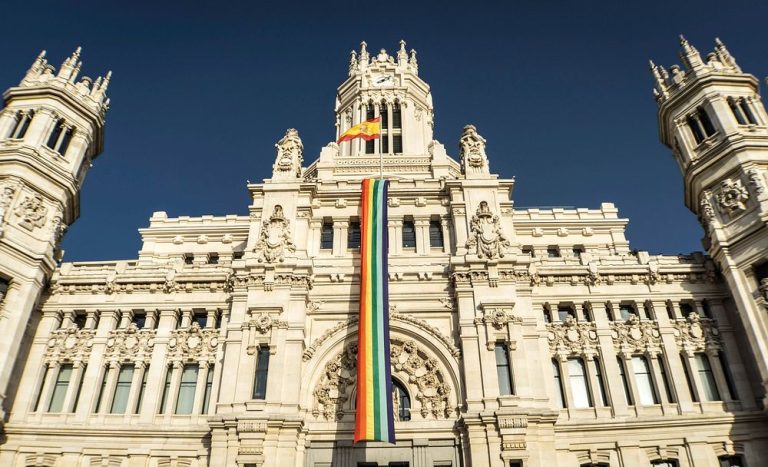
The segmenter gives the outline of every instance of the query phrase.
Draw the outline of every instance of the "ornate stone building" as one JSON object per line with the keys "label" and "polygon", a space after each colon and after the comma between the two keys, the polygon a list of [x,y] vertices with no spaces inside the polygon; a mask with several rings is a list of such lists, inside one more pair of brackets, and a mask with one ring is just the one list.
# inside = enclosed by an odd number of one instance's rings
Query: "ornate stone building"
{"label": "ornate stone building", "polygon": [[[329,467],[596,466],[758,467],[768,460],[768,419],[764,410],[768,377],[767,322],[768,118],[754,76],[743,73],[721,42],[705,60],[683,40],[684,69],[653,66],[662,142],[671,147],[684,175],[687,206],[703,219],[709,254],[657,256],[631,249],[624,233],[627,222],[609,202],[596,209],[515,209],[511,198],[514,181],[492,174],[485,140],[471,124],[460,134],[456,159],[433,136],[433,105],[429,86],[420,78],[416,55],[402,44],[396,54],[353,52],[336,100],[336,135],[367,118],[382,116],[382,141],[327,144],[315,160],[305,162],[302,140],[292,128],[278,141],[272,178],[249,186],[249,214],[174,218],[157,211],[141,231],[143,246],[134,260],[56,264],[57,246],[66,226],[77,218],[79,188],[90,162],[100,151],[108,79],[78,79],[78,52],[56,71],[40,56],[19,86],[7,90],[0,120],[0,333],[0,386],[5,410],[0,460],[2,466],[110,466],[114,467],[251,466]],[[378,174],[380,150],[390,186],[389,208],[391,332],[397,445],[352,444],[356,355],[360,178]]]}

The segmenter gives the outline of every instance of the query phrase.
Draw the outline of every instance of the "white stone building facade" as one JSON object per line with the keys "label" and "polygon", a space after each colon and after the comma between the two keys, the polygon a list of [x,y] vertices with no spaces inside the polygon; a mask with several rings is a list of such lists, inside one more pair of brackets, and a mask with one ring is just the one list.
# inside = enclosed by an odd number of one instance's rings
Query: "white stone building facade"
{"label": "white stone building facade", "polygon": [[[143,246],[136,260],[56,264],[57,247],[64,230],[79,214],[79,189],[91,160],[100,153],[109,78],[78,81],[79,51],[56,70],[39,56],[20,85],[6,91],[0,121],[0,328],[0,371],[4,419],[0,466],[180,467],[184,466],[415,467],[675,466],[679,467],[760,466],[768,462],[768,418],[764,409],[768,377],[767,326],[768,119],[753,76],[743,73],[721,42],[705,60],[683,39],[685,69],[653,67],[662,141],[672,148],[686,180],[686,204],[702,218],[708,237],[708,254],[657,256],[632,250],[624,234],[627,222],[609,202],[596,209],[515,209],[512,199],[513,180],[492,174],[485,139],[469,124],[460,136],[456,159],[432,135],[434,110],[429,86],[420,78],[416,54],[401,44],[397,54],[352,52],[347,79],[339,86],[336,107],[337,136],[353,125],[380,115],[384,131],[381,141],[329,144],[307,165],[298,131],[291,129],[278,141],[272,178],[249,186],[249,216],[170,217],[157,211],[141,231]],[[389,291],[397,444],[352,443],[358,298],[360,179],[379,173],[381,151],[384,175],[389,179]]]}

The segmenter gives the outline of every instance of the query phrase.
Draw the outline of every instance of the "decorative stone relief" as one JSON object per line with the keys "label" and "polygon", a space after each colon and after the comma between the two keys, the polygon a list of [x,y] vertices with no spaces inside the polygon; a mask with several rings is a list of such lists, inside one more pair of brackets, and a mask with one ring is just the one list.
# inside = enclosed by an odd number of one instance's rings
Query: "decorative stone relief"
{"label": "decorative stone relief", "polygon": [[[449,404],[450,387],[447,383],[437,361],[420,348],[415,341],[392,338],[390,351],[392,374],[400,377],[401,381],[418,404],[413,404],[423,418],[449,418],[454,410]],[[325,365],[324,373],[313,392],[315,403],[312,413],[316,417],[322,417],[327,420],[342,420],[346,414],[353,415],[351,409],[345,413],[344,407],[350,398],[352,389],[356,383],[357,343],[351,343]]]}
{"label": "decorative stone relief", "polygon": [[277,156],[275,164],[273,166],[273,179],[293,179],[301,177],[301,168],[303,161],[303,145],[297,130],[291,128],[287,130],[284,136],[275,146],[277,149]]}
{"label": "decorative stone relief", "polygon": [[308,301],[306,304],[305,309],[305,313],[307,314],[311,314],[317,312],[325,302],[323,301]]}
{"label": "decorative stone relief", "polygon": [[203,329],[194,321],[189,328],[173,330],[170,338],[168,342],[168,352],[170,361],[185,361],[191,359],[198,361],[214,362],[219,342],[219,330],[207,328]]}
{"label": "decorative stone relief", "polygon": [[486,140],[478,134],[474,125],[465,125],[459,142],[462,171],[465,175],[478,174],[489,174],[488,165],[485,149]]}
{"label": "decorative stone relief", "polygon": [[510,246],[509,240],[504,236],[498,216],[491,213],[490,209],[487,202],[482,201],[477,210],[470,223],[470,234],[465,246],[469,250],[474,249],[479,259],[489,259],[504,258],[506,249]]}
{"label": "decorative stone relief", "polygon": [[30,196],[26,196],[16,209],[15,214],[20,217],[19,225],[24,228],[31,231],[35,228],[39,228],[44,226],[46,222],[46,217],[49,209],[43,205],[43,198],[38,193]]}
{"label": "decorative stone relief", "polygon": [[95,335],[95,330],[79,329],[72,327],[70,328],[57,330],[52,332],[47,344],[45,355],[46,362],[56,362],[64,360],[73,361],[86,361],[90,353],[93,343],[93,339]]}
{"label": "decorative stone relief", "polygon": [[278,327],[287,328],[287,322],[280,320],[274,319],[267,313],[262,312],[256,315],[249,321],[248,320],[247,326],[253,328],[261,334],[265,334],[269,332],[273,327]]}
{"label": "decorative stone relief", "polygon": [[0,237],[2,237],[3,231],[3,226],[4,226],[8,211],[12,202],[14,193],[15,193],[16,189],[14,186],[9,183],[2,186],[2,191],[0,191]]}
{"label": "decorative stone relief", "polygon": [[761,295],[765,301],[766,303],[766,307],[768,307],[768,278],[764,279],[762,279],[759,286],[759,290]]}
{"label": "decorative stone relief", "polygon": [[284,218],[282,206],[276,205],[270,218],[264,221],[262,227],[259,239],[254,249],[259,262],[271,263],[284,261],[286,252],[295,252],[295,246],[291,239],[291,234],[288,220]]}
{"label": "decorative stone relief", "polygon": [[154,329],[138,329],[134,323],[130,323],[127,329],[120,329],[110,331],[106,344],[106,357],[117,361],[149,361],[154,347],[156,332]]}
{"label": "decorative stone relief", "polygon": [[598,354],[598,339],[594,322],[578,322],[572,316],[568,316],[563,323],[549,323],[546,325],[548,332],[548,339],[551,352],[562,360],[572,355],[583,356],[590,358]]}
{"label": "decorative stone relief", "polygon": [[726,179],[720,182],[720,190],[717,196],[718,207],[722,213],[731,216],[737,214],[746,209],[746,202],[749,198],[749,194],[742,184],[741,180],[735,179]]}
{"label": "decorative stone relief", "polygon": [[632,315],[626,322],[610,322],[612,333],[613,342],[617,351],[624,355],[629,355],[637,353],[647,352],[651,354],[657,354],[661,352],[660,334],[657,323],[652,321],[641,321],[636,315]]}
{"label": "decorative stone relief", "polygon": [[673,321],[675,339],[679,347],[688,354],[709,350],[719,351],[721,347],[720,340],[720,332],[715,321],[707,318],[701,318],[697,312],[691,312],[685,320],[677,320]]}
{"label": "decorative stone relief", "polygon": [[714,222],[716,222],[716,216],[714,208],[710,202],[711,194],[709,191],[705,191],[702,195],[700,202],[700,206],[701,218],[706,226],[707,230],[711,232],[714,228]]}
{"label": "decorative stone relief", "polygon": [[512,315],[512,305],[487,305],[483,304],[481,306],[483,310],[483,317],[476,319],[476,324],[489,324],[498,330],[502,329],[509,323],[522,323],[522,317]]}
{"label": "decorative stone relief", "polygon": [[746,172],[750,184],[753,188],[755,192],[758,196],[762,194],[766,191],[765,181],[764,177],[762,173],[756,169],[750,169]]}

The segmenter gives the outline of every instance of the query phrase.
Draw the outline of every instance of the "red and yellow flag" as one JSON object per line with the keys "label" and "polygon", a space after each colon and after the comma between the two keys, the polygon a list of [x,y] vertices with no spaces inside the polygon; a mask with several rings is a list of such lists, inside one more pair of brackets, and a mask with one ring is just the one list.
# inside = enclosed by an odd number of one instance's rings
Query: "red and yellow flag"
{"label": "red and yellow flag", "polygon": [[361,138],[367,141],[374,139],[379,138],[380,134],[380,117],[378,117],[366,121],[352,127],[342,134],[337,142],[339,143],[357,138]]}

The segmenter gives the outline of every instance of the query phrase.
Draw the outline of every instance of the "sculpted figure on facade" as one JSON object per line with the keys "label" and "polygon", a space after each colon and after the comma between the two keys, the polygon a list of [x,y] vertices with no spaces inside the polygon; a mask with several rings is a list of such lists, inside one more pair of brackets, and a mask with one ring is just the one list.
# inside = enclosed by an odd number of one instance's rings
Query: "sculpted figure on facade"
{"label": "sculpted figure on facade", "polygon": [[285,135],[275,146],[277,149],[277,158],[273,168],[273,179],[293,179],[300,178],[301,174],[303,159],[303,145],[297,130],[292,128],[287,130]]}
{"label": "sculpted figure on facade", "polygon": [[702,318],[697,312],[691,312],[685,320],[677,320],[673,322],[675,339],[680,348],[688,353],[692,353],[709,350],[710,351],[719,351],[721,347],[720,340],[720,332],[715,321],[707,318]]}
{"label": "sculpted figure on facade", "polygon": [[711,232],[715,228],[714,224],[716,221],[716,216],[714,208],[710,200],[711,194],[709,191],[705,191],[702,195],[700,206],[701,218],[707,230]]}
{"label": "sculpted figure on facade", "polygon": [[15,192],[15,188],[11,184],[6,184],[2,187],[2,191],[0,193],[0,238],[2,235],[5,222],[7,215],[9,209]]}
{"label": "sculpted figure on facade", "polygon": [[282,206],[276,205],[270,218],[263,222],[259,240],[256,245],[254,251],[256,252],[259,262],[273,263],[278,262],[283,262],[285,259],[286,252],[295,252],[295,246],[291,238],[291,234],[289,222],[284,216]]}
{"label": "sculpted figure on facade", "polygon": [[746,209],[746,202],[749,198],[749,194],[742,184],[741,180],[735,179],[724,179],[720,185],[720,191],[717,196],[717,200],[720,210],[723,214],[732,215],[737,214]]}
{"label": "sculpted figure on facade", "polygon": [[750,184],[753,188],[755,192],[758,196],[762,194],[766,191],[765,180],[762,173],[756,169],[751,169],[747,171],[747,176],[749,180]]}
{"label": "sculpted figure on facade", "polygon": [[470,223],[470,234],[466,244],[467,249],[476,253],[478,258],[492,259],[501,258],[505,256],[506,249],[510,246],[510,242],[505,236],[502,230],[499,217],[491,213],[490,209],[487,202],[482,201],[477,210]]}
{"label": "sculpted figure on facade", "polygon": [[611,322],[612,336],[615,347],[617,351],[624,355],[630,355],[641,352],[646,352],[654,354],[658,354],[661,350],[661,338],[657,323],[653,321],[640,320],[634,313],[626,322]]}
{"label": "sculpted figure on facade", "polygon": [[16,215],[20,217],[19,225],[30,231],[37,227],[41,227],[45,225],[48,208],[43,205],[43,198],[38,194],[33,194],[35,195],[25,197],[23,201],[19,205],[15,211]]}
{"label": "sculpted figure on facade", "polygon": [[595,356],[598,352],[598,338],[595,323],[591,322],[578,322],[571,316],[567,316],[564,322],[560,323],[548,323],[547,325],[549,346],[552,353],[560,358],[566,358],[573,355]]}
{"label": "sculpted figure on facade", "polygon": [[486,140],[478,134],[474,125],[466,125],[459,141],[462,171],[465,175],[478,174],[489,174],[488,164],[485,150]]}

